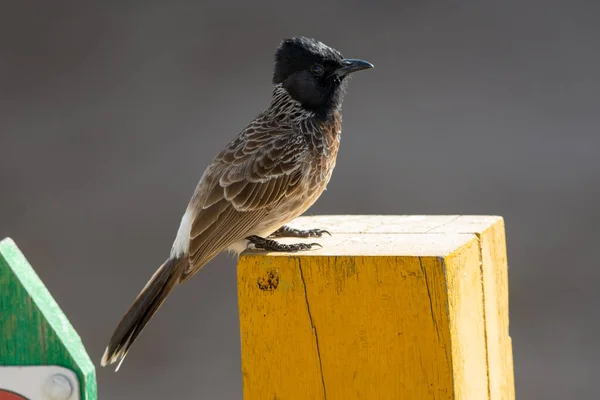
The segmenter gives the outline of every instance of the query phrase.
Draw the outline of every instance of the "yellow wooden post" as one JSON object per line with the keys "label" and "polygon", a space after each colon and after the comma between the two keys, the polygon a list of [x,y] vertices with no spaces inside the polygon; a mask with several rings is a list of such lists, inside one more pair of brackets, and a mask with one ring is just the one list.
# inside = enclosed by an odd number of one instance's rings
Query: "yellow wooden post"
{"label": "yellow wooden post", "polygon": [[[491,216],[328,216],[299,218],[292,223],[293,227],[328,229],[334,236],[317,239],[324,249],[290,254],[246,251],[238,261],[238,283],[244,400],[341,399],[404,399],[408,400],[437,399],[489,400],[514,399],[511,341],[508,332],[508,282],[503,218]],[[289,243],[299,239],[283,239]]]}

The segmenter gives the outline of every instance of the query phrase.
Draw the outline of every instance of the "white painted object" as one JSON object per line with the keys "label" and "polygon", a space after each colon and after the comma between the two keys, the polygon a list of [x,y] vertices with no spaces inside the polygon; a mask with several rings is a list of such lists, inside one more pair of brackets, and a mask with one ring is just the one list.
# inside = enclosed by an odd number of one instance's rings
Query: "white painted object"
{"label": "white painted object", "polygon": [[[80,390],[78,378],[72,370],[63,367],[55,366],[0,366],[0,400],[7,398],[15,398],[14,394],[19,395],[28,400],[80,400]],[[8,395],[10,392],[12,396]]]}

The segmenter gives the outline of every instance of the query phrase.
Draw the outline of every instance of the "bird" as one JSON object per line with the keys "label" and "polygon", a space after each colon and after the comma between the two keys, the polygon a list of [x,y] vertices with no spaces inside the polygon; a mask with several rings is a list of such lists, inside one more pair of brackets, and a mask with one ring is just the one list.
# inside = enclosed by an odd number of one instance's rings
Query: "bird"
{"label": "bird", "polygon": [[218,154],[202,175],[182,217],[168,258],[156,271],[135,299],[119,323],[109,341],[101,361],[102,367],[115,363],[117,372],[132,345],[175,286],[186,282],[220,252],[230,251],[238,254],[249,247],[267,251],[294,252],[308,250],[320,245],[316,243],[301,243],[285,244],[273,239],[279,237],[315,238],[330,233],[322,229],[301,230],[292,228],[286,224],[306,211],[320,196],[326,188],[335,166],[341,135],[341,108],[349,76],[355,72],[372,68],[372,64],[364,60],[344,58],[340,52],[313,38],[299,36],[281,40],[275,53],[272,96],[269,106],[259,114],[230,142]]}

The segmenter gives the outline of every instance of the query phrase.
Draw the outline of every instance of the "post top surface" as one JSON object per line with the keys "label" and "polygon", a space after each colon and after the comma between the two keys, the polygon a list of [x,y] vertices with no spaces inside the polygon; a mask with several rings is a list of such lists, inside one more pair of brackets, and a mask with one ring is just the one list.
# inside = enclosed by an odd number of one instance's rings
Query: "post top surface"
{"label": "post top surface", "polygon": [[[475,238],[475,236],[493,225],[502,221],[502,216],[461,216],[457,215],[439,216],[335,215],[331,216],[314,216],[297,218],[288,225],[300,229],[309,229],[316,228],[328,230],[332,235],[319,238],[302,239],[296,238],[276,238],[283,243],[306,242],[318,242],[324,248],[307,251],[292,253],[296,256],[340,256],[344,255],[365,256],[446,256]],[[269,256],[291,255],[288,253],[268,252]],[[264,256],[264,252],[246,251],[243,255],[260,254]]]}

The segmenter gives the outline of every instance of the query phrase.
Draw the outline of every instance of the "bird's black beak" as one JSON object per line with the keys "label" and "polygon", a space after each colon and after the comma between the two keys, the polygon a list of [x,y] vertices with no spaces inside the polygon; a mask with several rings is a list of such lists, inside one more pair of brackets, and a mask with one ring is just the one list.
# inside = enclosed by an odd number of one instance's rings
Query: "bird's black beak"
{"label": "bird's black beak", "polygon": [[367,69],[374,68],[374,66],[369,62],[357,59],[345,59],[343,62],[344,66],[336,70],[336,74],[341,77],[348,75],[355,72]]}

